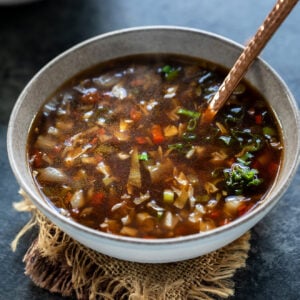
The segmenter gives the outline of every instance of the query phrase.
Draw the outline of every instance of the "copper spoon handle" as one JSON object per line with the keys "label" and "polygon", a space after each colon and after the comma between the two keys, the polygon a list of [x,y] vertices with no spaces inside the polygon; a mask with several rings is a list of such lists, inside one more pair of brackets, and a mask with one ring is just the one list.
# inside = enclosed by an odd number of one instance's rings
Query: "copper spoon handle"
{"label": "copper spoon handle", "polygon": [[258,55],[275,32],[296,4],[297,4],[298,0],[278,0],[275,5],[253,37],[249,42],[222,83],[218,91],[209,103],[201,118],[201,123],[210,123],[214,118],[217,113],[225,103],[244,75],[253,61]]}

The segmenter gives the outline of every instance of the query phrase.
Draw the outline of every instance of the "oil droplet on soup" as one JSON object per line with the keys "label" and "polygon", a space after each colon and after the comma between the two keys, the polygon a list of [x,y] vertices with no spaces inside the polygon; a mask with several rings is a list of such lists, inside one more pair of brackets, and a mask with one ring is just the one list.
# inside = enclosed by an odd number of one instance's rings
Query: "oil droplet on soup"
{"label": "oil droplet on soup", "polygon": [[226,72],[222,67],[208,62],[188,57],[169,55],[141,55],[114,60],[101,64],[69,80],[45,102],[33,123],[28,140],[28,162],[37,185],[43,194],[65,215],[84,225],[102,231],[120,235],[145,238],[167,238],[204,232],[229,223],[253,209],[258,205],[274,181],[279,168],[282,154],[282,142],[278,124],[265,98],[245,82],[240,84],[212,123],[206,126],[200,125],[201,113],[224,79]]}

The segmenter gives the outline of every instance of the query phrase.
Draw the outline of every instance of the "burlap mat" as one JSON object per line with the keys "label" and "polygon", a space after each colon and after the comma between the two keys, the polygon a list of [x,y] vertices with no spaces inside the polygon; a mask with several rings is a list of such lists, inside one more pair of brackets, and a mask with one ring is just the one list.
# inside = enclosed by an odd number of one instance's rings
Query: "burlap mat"
{"label": "burlap mat", "polygon": [[39,212],[25,194],[21,191],[24,200],[14,205],[18,211],[28,211],[32,213],[32,218],[11,244],[14,251],[22,235],[34,226],[38,226],[39,232],[37,237],[28,250],[24,257],[25,269],[25,274],[30,277],[37,286],[65,296],[73,296],[77,299],[87,299],[91,300],[102,299],[156,300],[165,299],[224,299],[234,294],[234,283],[232,278],[238,268],[244,267],[250,246],[249,242],[250,236],[249,232],[231,244],[221,249],[197,258],[176,263],[160,264],[145,264],[123,261],[98,253],[85,247],[68,236],[55,226],[43,215]]}

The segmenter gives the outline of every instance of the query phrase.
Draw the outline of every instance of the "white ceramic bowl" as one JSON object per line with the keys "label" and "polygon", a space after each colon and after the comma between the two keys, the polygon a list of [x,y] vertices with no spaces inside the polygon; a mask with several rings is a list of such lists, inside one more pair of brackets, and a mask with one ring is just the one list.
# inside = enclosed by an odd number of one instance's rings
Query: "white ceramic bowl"
{"label": "white ceramic bowl", "polygon": [[173,27],[145,27],[117,31],[95,37],[80,44],[60,55],[45,66],[29,83],[21,94],[12,112],[8,130],[8,153],[11,166],[20,185],[30,197],[39,210],[66,233],[83,244],[95,250],[118,258],[132,261],[153,263],[170,262],[187,259],[202,255],[217,249],[231,242],[239,237],[261,220],[276,204],[289,185],[296,170],[299,157],[299,134],[300,130],[298,111],[295,100],[284,83],[268,64],[260,59],[256,60],[246,75],[247,80],[255,86],[269,101],[277,117],[282,129],[284,144],[284,152],[283,163],[278,178],[265,199],[255,210],[243,216],[231,223],[208,232],[188,236],[166,239],[149,240],[112,235],[94,230],[81,225],[61,215],[44,201],[33,181],[26,159],[26,153],[27,135],[32,121],[43,102],[51,94],[65,81],[79,72],[104,61],[123,56],[144,53],[171,53],[182,54],[202,58],[230,68],[242,51],[242,46],[222,37],[210,33],[192,29]]}

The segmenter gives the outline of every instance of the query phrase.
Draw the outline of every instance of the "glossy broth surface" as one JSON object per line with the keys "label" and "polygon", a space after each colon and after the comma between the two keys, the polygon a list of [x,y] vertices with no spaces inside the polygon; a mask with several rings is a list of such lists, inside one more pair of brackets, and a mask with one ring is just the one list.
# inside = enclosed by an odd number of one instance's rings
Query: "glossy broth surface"
{"label": "glossy broth surface", "polygon": [[257,206],[272,184],[278,172],[282,153],[282,143],[279,127],[265,99],[245,82],[241,83],[212,123],[206,126],[200,126],[201,113],[222,82],[226,74],[224,69],[214,64],[193,58],[170,55],[152,55],[128,57],[104,63],[73,78],[61,87],[43,106],[33,123],[28,140],[28,161],[37,185],[43,194],[65,215],[85,225],[98,230],[120,235],[147,238],[167,238],[203,232],[229,223]]}

